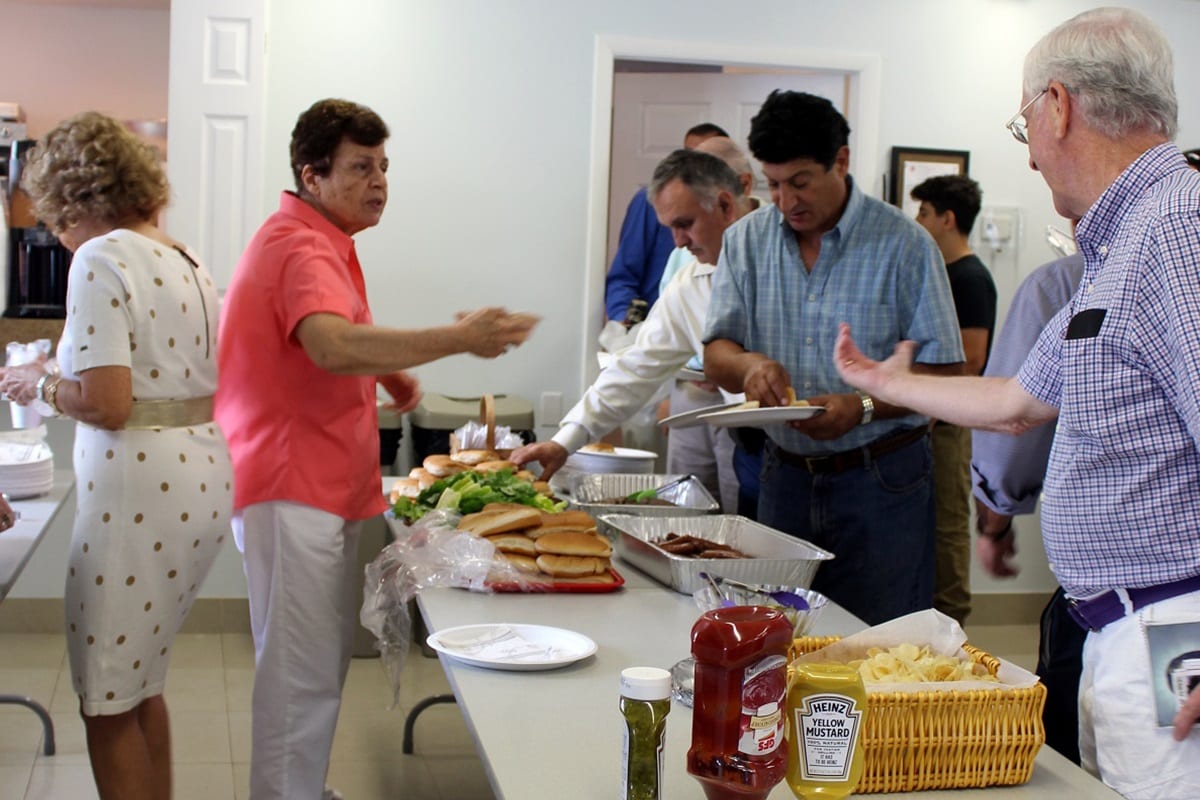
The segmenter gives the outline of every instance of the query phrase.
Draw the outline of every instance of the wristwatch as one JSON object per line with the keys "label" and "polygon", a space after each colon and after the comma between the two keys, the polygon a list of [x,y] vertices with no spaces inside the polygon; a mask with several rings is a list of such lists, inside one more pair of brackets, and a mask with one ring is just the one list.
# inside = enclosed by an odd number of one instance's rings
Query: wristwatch
{"label": "wristwatch", "polygon": [[873,419],[875,408],[872,398],[866,392],[855,390],[860,398],[862,407],[862,413],[860,425],[865,425],[870,423]]}

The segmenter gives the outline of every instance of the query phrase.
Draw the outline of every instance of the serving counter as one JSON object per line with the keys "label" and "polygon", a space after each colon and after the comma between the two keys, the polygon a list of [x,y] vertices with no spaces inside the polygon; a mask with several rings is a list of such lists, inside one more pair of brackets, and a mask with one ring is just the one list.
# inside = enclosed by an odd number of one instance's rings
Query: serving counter
{"label": "serving counter", "polygon": [[[629,666],[654,666],[667,669],[690,653],[690,630],[699,613],[692,598],[669,590],[626,563],[614,562],[627,582],[621,590],[607,594],[480,594],[458,589],[434,589],[421,592],[417,601],[428,629],[434,632],[461,625],[487,623],[539,624],[569,629],[590,637],[599,647],[595,655],[556,670],[526,672],[493,670],[466,665],[444,655],[439,657],[498,800],[534,800],[565,797],[604,800],[618,796],[623,722],[617,707],[620,671]],[[890,794],[886,797],[943,800],[1059,800],[1076,797],[1101,798],[1119,796],[1047,746],[1038,755],[1031,781],[1021,786]],[[691,710],[674,702],[667,723],[663,796],[677,800],[702,800],[701,784],[686,772],[686,754],[691,738]],[[865,624],[831,602],[813,627],[812,635],[848,635],[864,628]],[[772,800],[795,797],[783,782],[771,794]]]}

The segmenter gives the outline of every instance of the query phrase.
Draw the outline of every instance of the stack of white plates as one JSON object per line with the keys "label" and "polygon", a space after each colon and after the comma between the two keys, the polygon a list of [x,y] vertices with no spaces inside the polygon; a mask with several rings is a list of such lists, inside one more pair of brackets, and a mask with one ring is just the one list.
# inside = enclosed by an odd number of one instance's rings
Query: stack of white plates
{"label": "stack of white plates", "polygon": [[0,441],[0,489],[12,499],[27,498],[47,493],[52,489],[54,480],[54,468],[51,449],[43,442],[26,442]]}

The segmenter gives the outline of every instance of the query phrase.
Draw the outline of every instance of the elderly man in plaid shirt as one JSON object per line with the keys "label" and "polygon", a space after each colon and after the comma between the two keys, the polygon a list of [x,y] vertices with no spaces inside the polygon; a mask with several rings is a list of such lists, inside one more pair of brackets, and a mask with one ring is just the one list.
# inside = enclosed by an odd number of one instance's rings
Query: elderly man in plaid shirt
{"label": "elderly man in plaid shirt", "polygon": [[1022,108],[1007,125],[1017,140],[1029,146],[1029,164],[1043,174],[1061,215],[1079,219],[1077,239],[1085,264],[1079,291],[1047,326],[1016,378],[959,378],[935,382],[907,370],[912,347],[905,343],[884,363],[873,362],[857,348],[843,325],[834,355],[836,368],[849,383],[879,396],[967,426],[1016,432],[1057,419],[1057,429],[1043,491],[1043,535],[1051,567],[1071,600],[1071,615],[1088,631],[1079,696],[1082,764],[1130,799],[1200,798],[1200,734],[1191,728],[1200,715],[1200,689],[1182,703],[1173,728],[1159,724],[1154,691],[1166,678],[1152,666],[1148,627],[1187,622],[1200,631],[1200,179],[1174,144],[1177,112],[1171,49],[1161,31],[1141,14],[1123,9],[1098,9],[1081,14],[1052,31],[1033,48],[1025,62]]}

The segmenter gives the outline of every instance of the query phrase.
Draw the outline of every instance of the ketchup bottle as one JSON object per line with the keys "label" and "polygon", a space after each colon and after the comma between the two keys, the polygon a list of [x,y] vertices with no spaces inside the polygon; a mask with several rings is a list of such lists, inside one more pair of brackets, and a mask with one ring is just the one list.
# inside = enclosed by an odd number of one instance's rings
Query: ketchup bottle
{"label": "ketchup bottle", "polygon": [[787,653],[792,642],[793,626],[779,610],[755,606],[734,606],[704,613],[692,628],[692,649],[695,665],[692,745],[688,752],[688,771],[700,781],[708,800],[763,800],[785,776],[788,756],[784,740],[784,701],[787,690]]}

